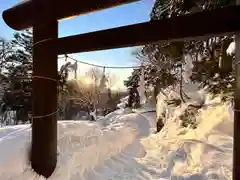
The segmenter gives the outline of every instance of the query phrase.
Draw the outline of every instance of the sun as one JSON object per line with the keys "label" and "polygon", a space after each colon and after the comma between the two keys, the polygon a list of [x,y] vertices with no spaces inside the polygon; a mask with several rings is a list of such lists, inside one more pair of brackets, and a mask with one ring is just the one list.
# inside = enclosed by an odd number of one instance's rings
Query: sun
{"label": "sun", "polygon": [[83,83],[88,85],[91,84],[92,84],[92,79],[88,77],[83,77],[85,78],[82,78]]}

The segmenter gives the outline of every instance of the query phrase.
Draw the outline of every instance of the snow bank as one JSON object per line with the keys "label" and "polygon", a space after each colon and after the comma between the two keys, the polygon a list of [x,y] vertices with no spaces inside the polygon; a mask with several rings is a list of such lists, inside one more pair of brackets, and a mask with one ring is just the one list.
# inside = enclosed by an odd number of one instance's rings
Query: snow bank
{"label": "snow bank", "polygon": [[117,106],[118,108],[123,109],[125,108],[128,102],[128,100],[129,96],[127,96],[125,97],[120,99],[120,102]]}
{"label": "snow bank", "polygon": [[[228,103],[224,104],[219,103],[220,99],[219,97],[210,101],[209,97],[207,102],[214,105],[205,107],[204,109],[201,109],[197,118],[199,122],[198,128],[194,130],[180,127],[177,117],[181,114],[186,106],[178,107],[176,108],[171,117],[168,118],[165,125],[160,133],[152,135],[147,138],[145,138],[141,141],[145,148],[146,152],[146,156],[138,160],[138,162],[147,166],[158,179],[182,179],[186,180],[207,179],[225,180],[232,179],[232,170],[233,136],[233,128],[232,109]],[[158,109],[163,108],[163,102],[162,100],[158,102]]]}
{"label": "snow bank", "polygon": [[[226,104],[219,103],[219,98],[212,100],[206,96],[206,102],[210,104],[216,103],[211,106],[207,106],[200,110],[197,119],[200,125],[194,130],[180,127],[178,117],[187,105],[177,107],[173,110],[169,111],[168,118],[161,132],[157,134],[153,134],[156,124],[156,112],[148,112],[154,110],[154,104],[148,103],[142,108],[130,113],[121,109],[111,113],[104,118],[97,122],[77,121],[62,121],[58,123],[58,150],[59,154],[57,168],[50,180],[124,180],[154,180],[158,179],[165,180],[169,179],[202,180],[226,180],[231,179],[232,165],[233,131],[232,108]],[[20,125],[0,129],[0,179],[9,180],[30,180],[34,179],[39,180],[44,178],[38,177],[29,169],[27,159],[27,152],[30,140],[31,128],[29,125]],[[158,101],[157,112],[162,109],[164,97]]]}
{"label": "snow bank", "polygon": [[[126,179],[122,177],[134,175],[128,170],[132,169],[134,163],[137,168],[138,164],[134,158],[144,156],[145,152],[140,143],[140,137],[147,137],[150,133],[151,125],[156,124],[154,123],[149,124],[150,120],[146,120],[144,116],[136,113],[126,114],[121,114],[121,111],[116,111],[105,118],[110,123],[100,124],[105,121],[97,122],[75,121],[60,121],[58,124],[58,149],[59,153],[58,162],[56,170],[50,179],[53,180],[62,180],[97,179],[108,179],[106,178],[117,179],[114,177],[118,177],[121,179]],[[29,125],[27,126],[16,126],[14,132],[11,127],[7,127],[4,129],[0,129],[0,163],[0,179],[8,180],[9,179],[20,179],[24,180],[33,179],[41,179],[40,177],[36,178],[36,174],[30,170],[27,160],[27,153],[30,141],[31,129]],[[114,118],[118,115],[120,115],[115,121]],[[121,174],[119,177],[119,172],[124,172]],[[151,120],[155,121],[155,118]]]}

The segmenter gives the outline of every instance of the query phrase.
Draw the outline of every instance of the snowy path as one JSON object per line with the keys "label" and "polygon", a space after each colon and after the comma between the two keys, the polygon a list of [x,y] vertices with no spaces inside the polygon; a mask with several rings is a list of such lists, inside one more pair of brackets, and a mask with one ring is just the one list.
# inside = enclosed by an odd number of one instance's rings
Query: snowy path
{"label": "snowy path", "polygon": [[[79,121],[71,122],[67,121],[63,122],[59,122],[58,127],[59,136],[58,140],[59,158],[57,170],[50,179],[64,180],[69,179],[73,180],[116,179],[150,179],[145,176],[150,176],[146,168],[135,160],[136,157],[140,158],[144,156],[146,152],[140,142],[140,138],[148,136],[152,127],[150,126],[156,123],[150,122],[155,120],[155,117],[147,120],[144,116],[133,113],[132,114],[120,115],[116,118],[110,118],[111,122],[106,126],[102,126],[98,123],[83,122]],[[23,180],[33,179],[33,173],[29,170],[26,171],[27,165],[26,159],[27,151],[27,143],[29,143],[30,137],[30,127],[25,125],[26,126],[19,126],[13,133],[11,128],[8,128],[8,133],[3,130],[0,133],[1,137],[0,146],[5,148],[0,148],[0,157],[1,161],[0,166],[0,179],[25,179]]]}

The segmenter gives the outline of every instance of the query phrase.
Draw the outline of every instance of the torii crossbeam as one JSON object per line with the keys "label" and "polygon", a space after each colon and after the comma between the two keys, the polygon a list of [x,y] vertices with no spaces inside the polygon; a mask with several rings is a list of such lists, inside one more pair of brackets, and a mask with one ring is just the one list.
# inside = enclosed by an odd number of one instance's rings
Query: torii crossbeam
{"label": "torii crossbeam", "polygon": [[[6,23],[12,28],[16,30],[20,30],[33,27],[33,39],[34,43],[33,50],[33,76],[42,76],[57,79],[57,55],[62,54],[101,50],[141,45],[148,44],[152,42],[171,40],[177,40],[185,38],[192,38],[215,35],[240,31],[240,6],[226,7],[219,9],[181,16],[168,19],[149,22],[132,25],[89,33],[62,38],[58,38],[58,20],[70,17],[104,9],[127,3],[134,2],[134,0],[100,0],[96,1],[90,0],[86,1],[72,0],[65,1],[55,0],[27,0],[18,5],[3,12],[3,17]],[[57,160],[57,126],[56,113],[49,116],[44,115],[51,114],[57,110],[57,83],[43,79],[37,79],[33,78],[33,111],[32,134],[32,141],[31,160],[32,168],[39,174],[49,177],[53,172],[56,166]],[[234,139],[234,158],[233,179],[236,180],[240,179],[240,123],[239,119],[240,115],[239,111],[235,111]],[[240,110],[240,90],[237,89],[235,97],[235,108]],[[40,116],[39,119],[34,117]]]}

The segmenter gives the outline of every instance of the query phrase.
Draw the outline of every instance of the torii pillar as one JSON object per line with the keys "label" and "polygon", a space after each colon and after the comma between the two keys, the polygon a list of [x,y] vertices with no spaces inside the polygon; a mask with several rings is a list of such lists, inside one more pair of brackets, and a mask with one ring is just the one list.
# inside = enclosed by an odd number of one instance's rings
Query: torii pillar
{"label": "torii pillar", "polygon": [[[57,82],[50,80],[44,78],[45,77],[51,78],[57,80],[58,75],[57,68],[57,51],[53,43],[44,43],[44,41],[53,40],[58,38],[58,24],[57,20],[48,21],[45,18],[44,23],[38,23],[33,26],[33,76],[39,76],[43,78],[37,78],[33,78],[33,111],[32,134],[32,145],[31,149],[30,158],[31,165],[34,171],[41,175],[45,177],[50,177],[55,169],[57,161],[57,123],[56,119],[57,103]],[[33,0],[36,1],[44,1],[42,0]]]}

